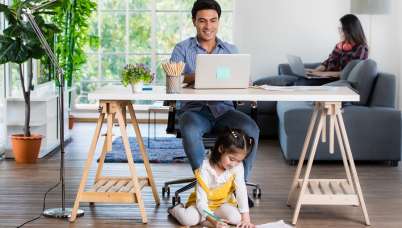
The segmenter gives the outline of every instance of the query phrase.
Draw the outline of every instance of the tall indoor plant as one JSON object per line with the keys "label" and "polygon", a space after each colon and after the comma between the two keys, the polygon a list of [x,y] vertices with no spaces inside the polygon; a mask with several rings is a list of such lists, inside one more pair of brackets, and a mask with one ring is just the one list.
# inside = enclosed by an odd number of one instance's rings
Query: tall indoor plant
{"label": "tall indoor plant", "polygon": [[[79,72],[80,68],[86,61],[85,46],[89,44],[98,44],[98,37],[90,34],[89,28],[90,18],[93,12],[95,12],[97,5],[95,0],[68,0],[63,2],[62,5],[56,11],[54,19],[56,24],[63,32],[57,35],[56,48],[56,52],[60,61],[60,64],[64,71],[67,85],[67,88],[71,88],[73,84],[73,80],[79,80]],[[69,108],[71,104],[71,93],[69,93]]]}
{"label": "tall indoor plant", "polygon": [[[32,59],[39,59],[46,54],[40,43],[40,42],[28,21],[23,18],[22,9],[30,9],[36,5],[42,3],[42,0],[14,0],[11,6],[0,4],[0,12],[3,12],[6,19],[7,19],[8,25],[0,36],[0,64],[10,63],[14,63],[18,64],[20,83],[25,105],[25,110],[24,133],[12,136],[12,145],[15,158],[17,162],[26,163],[35,162],[38,155],[42,136],[35,134],[31,134],[30,126],[31,100],[31,91],[33,88],[33,77],[32,68],[28,67],[29,71],[25,74],[27,78],[24,77],[24,69],[23,64],[32,62]],[[53,37],[55,33],[60,31],[55,24],[45,22],[44,15],[50,15],[54,14],[54,8],[58,4],[51,4],[40,9],[33,13],[35,19],[46,38],[49,39]]]}

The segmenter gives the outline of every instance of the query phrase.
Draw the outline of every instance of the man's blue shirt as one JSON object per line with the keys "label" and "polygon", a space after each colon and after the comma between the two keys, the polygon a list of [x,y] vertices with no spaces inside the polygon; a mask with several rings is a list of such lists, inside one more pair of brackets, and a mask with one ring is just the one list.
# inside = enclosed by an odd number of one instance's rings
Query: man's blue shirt
{"label": "man's blue shirt", "polygon": [[[196,54],[208,54],[206,50],[200,45],[195,37],[191,37],[177,44],[176,45],[171,55],[171,62],[178,62],[183,61],[185,64],[184,74],[194,74],[196,66]],[[192,101],[188,102],[182,102],[182,106],[181,111],[193,110],[194,111],[200,111],[206,104],[214,116],[216,118],[225,113],[226,111],[234,109],[232,101],[210,101],[206,102],[202,101]],[[238,49],[233,45],[222,41],[218,37],[215,49],[213,50],[211,54],[233,54],[238,53]]]}

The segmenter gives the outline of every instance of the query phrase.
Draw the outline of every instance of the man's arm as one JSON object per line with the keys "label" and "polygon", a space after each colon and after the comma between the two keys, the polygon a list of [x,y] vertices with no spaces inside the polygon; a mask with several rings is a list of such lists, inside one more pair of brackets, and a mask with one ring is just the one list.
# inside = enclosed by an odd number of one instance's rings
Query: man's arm
{"label": "man's arm", "polygon": [[[171,55],[170,61],[173,62],[183,62],[186,64],[187,64],[185,60],[185,52],[183,47],[179,44],[177,44],[174,49]],[[183,83],[186,83],[190,85],[194,83],[195,79],[195,74],[184,74],[184,79]]]}

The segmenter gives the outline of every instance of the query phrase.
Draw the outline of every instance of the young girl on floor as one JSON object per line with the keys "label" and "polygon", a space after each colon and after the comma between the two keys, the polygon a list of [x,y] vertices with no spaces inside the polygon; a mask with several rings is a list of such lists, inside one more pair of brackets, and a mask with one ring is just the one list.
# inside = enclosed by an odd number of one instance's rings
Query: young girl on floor
{"label": "young girl on floor", "polygon": [[[199,224],[204,225],[209,225],[208,222],[215,227],[228,227],[229,224],[244,228],[256,227],[250,222],[247,190],[244,178],[244,171],[242,162],[250,151],[253,145],[253,139],[247,136],[243,131],[236,129],[225,129],[223,133],[218,137],[214,147],[211,152],[203,162],[200,168],[195,171],[195,176],[197,180],[195,191],[190,196],[186,205],[179,204],[169,210],[169,213],[179,221],[182,225],[191,226]],[[220,218],[220,221],[210,215],[211,212]]]}

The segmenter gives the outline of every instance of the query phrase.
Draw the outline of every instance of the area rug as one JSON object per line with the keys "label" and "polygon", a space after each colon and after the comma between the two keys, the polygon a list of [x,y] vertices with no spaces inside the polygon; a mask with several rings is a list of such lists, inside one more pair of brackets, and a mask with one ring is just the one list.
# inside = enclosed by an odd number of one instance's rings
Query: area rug
{"label": "area rug", "polygon": [[[188,162],[182,145],[182,141],[180,138],[172,137],[157,137],[155,138],[151,137],[148,144],[148,138],[144,136],[143,140],[145,145],[149,160],[152,163],[181,163]],[[112,143],[112,151],[106,154],[105,163],[127,163],[127,158],[124,150],[124,146],[121,137],[117,137]],[[130,146],[135,163],[144,163],[140,152],[139,151],[139,146],[137,142],[135,137],[129,137]]]}

